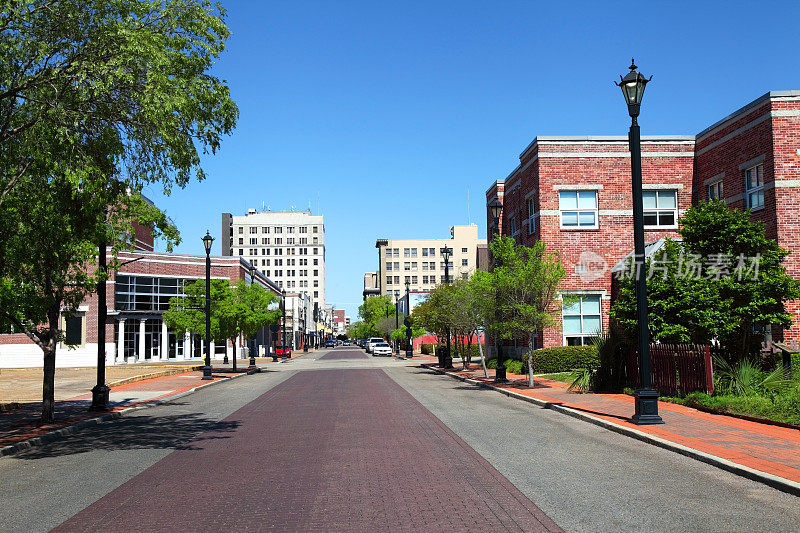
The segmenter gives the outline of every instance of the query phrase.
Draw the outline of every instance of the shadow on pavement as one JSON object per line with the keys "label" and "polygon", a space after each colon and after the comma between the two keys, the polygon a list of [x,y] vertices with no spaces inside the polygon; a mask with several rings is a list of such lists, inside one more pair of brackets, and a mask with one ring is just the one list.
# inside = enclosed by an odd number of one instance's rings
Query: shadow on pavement
{"label": "shadow on pavement", "polygon": [[163,449],[202,450],[202,441],[226,438],[240,425],[238,421],[215,421],[202,418],[194,413],[166,416],[138,416],[124,417],[89,427],[72,435],[63,437],[56,441],[24,451],[14,456],[20,459],[35,459],[83,453],[98,450]]}

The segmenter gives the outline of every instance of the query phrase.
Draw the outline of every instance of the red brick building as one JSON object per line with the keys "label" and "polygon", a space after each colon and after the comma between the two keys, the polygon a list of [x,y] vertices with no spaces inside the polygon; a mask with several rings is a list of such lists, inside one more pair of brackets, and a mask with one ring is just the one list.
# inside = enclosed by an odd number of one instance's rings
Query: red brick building
{"label": "red brick building", "polygon": [[[202,342],[199,335],[177,335],[167,328],[161,317],[172,297],[181,295],[183,283],[205,278],[205,256],[153,252],[153,238],[148,230],[136,231],[136,249],[132,252],[121,252],[118,257],[123,266],[116,272],[111,272],[111,279],[107,283],[106,361],[107,365],[162,360],[202,359]],[[56,360],[57,367],[95,366],[97,359],[97,332],[98,328],[97,295],[93,293],[81,304],[75,317],[62,320],[62,327],[68,338],[74,341],[74,346],[59,345]],[[42,352],[25,334],[17,333],[0,334],[0,368],[42,366]],[[280,296],[280,288],[256,269],[255,280],[251,278],[249,262],[239,257],[211,257],[211,279],[227,279],[231,284],[240,280],[255,281]],[[250,345],[262,353],[270,343],[268,328],[264,328],[257,338],[250,341]],[[233,347],[228,339],[212,345],[212,352],[216,358],[232,354]]]}
{"label": "red brick building", "polygon": [[[496,197],[504,204],[500,231],[527,245],[543,238],[549,250],[558,250],[568,272],[562,290],[579,295],[579,303],[563,311],[559,326],[541,333],[535,341],[538,348],[585,343],[598,331],[607,329],[611,297],[611,268],[633,249],[630,155],[626,136],[583,136],[539,137],[522,152],[519,164],[505,180],[497,180],[487,191],[487,203]],[[735,208],[752,208],[754,218],[766,223],[767,235],[792,252],[785,263],[791,276],[800,277],[800,136],[800,91],[769,92],[696,135],[642,136],[642,157],[646,242],[677,235],[677,219],[691,204],[716,196]],[[800,340],[800,326],[796,325],[786,332],[772,332],[792,342]],[[487,224],[490,236],[494,232],[491,214],[487,211]],[[799,302],[791,302],[790,309],[800,318]]]}

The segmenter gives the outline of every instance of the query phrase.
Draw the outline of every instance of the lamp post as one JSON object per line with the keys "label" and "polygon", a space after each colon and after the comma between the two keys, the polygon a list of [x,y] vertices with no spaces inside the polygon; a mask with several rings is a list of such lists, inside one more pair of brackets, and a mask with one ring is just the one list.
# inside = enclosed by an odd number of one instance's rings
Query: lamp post
{"label": "lamp post", "polygon": [[[256,350],[251,350],[250,354],[249,367],[251,370],[256,368],[256,360],[255,362],[256,353],[258,350],[258,344],[256,339],[253,347]],[[254,265],[250,264],[249,270],[251,277],[251,285],[255,284],[255,275],[257,270]],[[256,332],[256,338],[257,338],[258,332]]]}
{"label": "lamp post", "polygon": [[[452,368],[451,342],[450,335],[450,330],[449,326],[446,326],[446,353],[441,362],[440,363],[443,368]],[[450,280],[449,277],[449,260],[453,251],[447,247],[440,248],[440,252],[445,264],[445,279],[444,283],[449,285]]]}
{"label": "lamp post", "polygon": [[[506,369],[503,358],[502,349],[502,340],[498,332],[495,336],[497,359],[495,378],[495,383],[504,383],[508,381],[506,377]],[[500,235],[499,226],[503,208],[503,205],[496,196],[491,201],[488,206],[493,218],[495,233],[494,231],[493,238]],[[498,323],[501,319],[500,302],[501,295],[499,289],[496,291],[495,318]],[[498,264],[498,259],[492,254],[493,271]],[[489,249],[491,253],[491,247]]]}
{"label": "lamp post", "polygon": [[622,90],[631,120],[631,126],[629,132],[629,145],[631,156],[633,221],[634,225],[634,260],[635,290],[637,306],[638,341],[640,376],[640,388],[635,391],[635,413],[632,418],[635,424],[662,424],[663,420],[658,413],[658,393],[651,388],[648,317],[646,283],[646,277],[641,273],[645,252],[641,156],[640,131],[637,119],[646,85],[650,80],[636,70],[637,68],[632,59],[629,73],[617,84]]}
{"label": "lamp post", "polygon": [[109,410],[109,397],[110,389],[105,383],[106,370],[105,331],[107,315],[106,292],[106,275],[107,271],[106,254],[107,249],[105,238],[102,237],[98,246],[98,268],[99,272],[98,277],[97,293],[98,299],[98,321],[97,340],[98,344],[97,363],[97,380],[96,384],[92,389],[92,401],[89,410],[94,411],[105,411]]}
{"label": "lamp post", "polygon": [[[394,295],[395,307],[395,320],[396,330],[399,329],[399,325],[398,306],[399,300],[397,292],[393,291]],[[399,346],[400,342],[399,339],[395,339],[394,342],[395,350],[395,354],[399,357]]]}
{"label": "lamp post", "polygon": [[405,283],[406,289],[406,316],[404,319],[404,324],[406,327],[406,339],[407,343],[406,352],[406,358],[411,359],[413,356],[413,348],[412,331],[410,319],[410,280],[406,279]]}
{"label": "lamp post", "polygon": [[212,373],[210,347],[211,335],[211,326],[210,315],[211,311],[210,300],[210,274],[211,266],[210,253],[214,239],[207,230],[207,234],[202,239],[206,254],[206,271],[205,304],[206,329],[205,348],[206,354],[202,380],[212,380]]}
{"label": "lamp post", "polygon": [[282,289],[282,323],[283,321],[282,328],[282,355],[286,358],[286,293],[285,289]]}

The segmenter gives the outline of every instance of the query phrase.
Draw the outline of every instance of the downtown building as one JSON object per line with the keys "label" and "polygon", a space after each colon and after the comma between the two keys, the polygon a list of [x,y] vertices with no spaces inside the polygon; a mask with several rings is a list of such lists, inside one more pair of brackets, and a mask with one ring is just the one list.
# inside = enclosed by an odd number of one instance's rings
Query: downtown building
{"label": "downtown building", "polygon": [[[134,224],[135,230],[134,250],[120,252],[117,257],[122,264],[118,271],[111,271],[106,286],[107,317],[105,327],[107,365],[162,361],[191,360],[201,361],[204,355],[204,343],[199,334],[177,333],[168,328],[162,317],[171,298],[184,296],[184,285],[205,279],[206,256],[155,252],[152,234],[148,229]],[[82,302],[74,316],[59,318],[67,342],[58,345],[56,367],[79,367],[96,366],[98,350],[98,294],[91,294]],[[13,331],[0,332],[0,368],[38,367],[43,365],[42,351],[25,334]],[[278,286],[240,257],[219,257],[211,256],[211,279],[221,279],[233,284],[243,280],[248,283],[258,283],[274,294],[281,295]],[[238,338],[236,342],[238,357],[243,355],[241,348],[245,346],[262,356],[268,354],[281,332],[277,327],[272,331],[265,327],[252,339]],[[212,358],[217,359],[234,355],[234,346],[230,339],[216,339],[211,342]],[[107,262],[113,259],[109,252]]]}
{"label": "downtown building", "polygon": [[[631,168],[627,136],[538,136],[520,153],[518,166],[504,179],[493,182],[486,193],[487,204],[495,197],[504,205],[499,228],[494,228],[492,215],[487,208],[488,235],[498,232],[528,246],[543,239],[549,251],[558,251],[567,272],[561,292],[578,295],[578,304],[563,309],[556,326],[533,337],[536,348],[584,344],[609,327],[608,314],[613,298],[613,279],[610,270],[633,250],[633,219],[631,201]],[[643,200],[645,213],[645,240],[651,244],[665,237],[678,237],[678,220],[688,207],[704,200],[721,199],[732,208],[751,209],[753,219],[765,223],[766,235],[791,252],[784,263],[790,276],[800,277],[800,91],[771,91],[695,135],[642,135]],[[786,332],[773,327],[770,337],[796,344],[800,338],[800,324],[796,323]],[[789,302],[786,307],[800,322],[800,302]],[[528,344],[520,341],[519,349]]]}
{"label": "downtown building", "polygon": [[325,316],[325,235],[324,216],[312,215],[310,211],[259,211],[250,208],[246,214],[239,216],[228,213],[222,213],[221,230],[222,256],[239,257],[255,266],[265,277],[270,279],[282,290],[286,291],[287,344],[294,349],[303,349],[309,346],[318,345],[319,339],[329,333],[330,327],[320,318]]}
{"label": "downtown building", "polygon": [[[468,279],[480,264],[485,268],[486,240],[478,238],[478,226],[474,224],[450,227],[450,238],[442,239],[377,239],[376,244],[378,255],[378,270],[374,273],[365,273],[364,298],[375,295],[390,295],[397,301],[405,294],[406,282],[409,282],[410,291],[414,293],[426,293],[431,291],[439,284],[445,282],[446,270],[449,270],[450,281],[459,278]],[[441,254],[441,248],[450,248],[451,254],[447,268]]]}

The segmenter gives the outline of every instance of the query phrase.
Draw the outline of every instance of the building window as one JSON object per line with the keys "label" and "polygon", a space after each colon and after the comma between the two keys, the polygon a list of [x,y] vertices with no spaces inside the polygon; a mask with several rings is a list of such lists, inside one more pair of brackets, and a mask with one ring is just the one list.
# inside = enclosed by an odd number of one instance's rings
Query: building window
{"label": "building window", "polygon": [[268,227],[262,227],[262,232],[263,234],[267,234],[270,233],[270,228]]}
{"label": "building window", "polygon": [[[318,259],[313,259],[313,265],[318,265]],[[395,270],[398,270],[397,266],[399,265],[396,262],[395,264]]]}
{"label": "building window", "polygon": [[422,278],[423,280],[423,284],[428,284],[429,277],[426,275],[425,274]]}
{"label": "building window", "polygon": [[462,266],[468,266],[468,259],[462,259],[462,263],[461,261]]}
{"label": "building window", "polygon": [[317,255],[318,253],[318,248],[313,248],[313,255]]}
{"label": "building window", "polygon": [[289,226],[291,227],[287,227],[287,233],[294,233],[294,229],[296,228]]}
{"label": "building window", "polygon": [[241,227],[238,227],[238,232],[239,234],[243,234],[243,227],[239,226]]}
{"label": "building window", "polygon": [[318,226],[313,226],[313,233],[318,233]]}
{"label": "building window", "polygon": [[67,317],[65,316],[63,320],[63,325],[65,333],[65,339],[64,344],[72,346],[80,346],[84,344],[83,339],[83,334],[84,314],[76,314],[78,315]]}
{"label": "building window", "polygon": [[435,248],[429,248],[429,256],[431,257],[435,257]]}
{"label": "building window", "polygon": [[258,239],[256,238],[250,238],[250,244],[253,245],[257,245],[258,243]]}
{"label": "building window", "polygon": [[314,277],[315,276],[318,276],[319,274],[319,272],[316,268],[313,272]]}
{"label": "building window", "polygon": [[250,227],[249,229],[249,233],[252,234],[256,234],[258,230],[258,228],[256,227]]}
{"label": "building window", "polygon": [[416,262],[412,262],[411,265],[411,269],[413,270],[417,270],[418,268],[418,263]]}
{"label": "building window", "polygon": [[274,233],[279,234],[281,234],[283,228],[281,227],[275,227],[274,229]]}
{"label": "building window", "polygon": [[244,243],[244,239],[243,238],[239,238],[238,240],[238,244],[241,245],[245,244]]}
{"label": "building window", "polygon": [[412,276],[412,280],[411,283],[414,284],[418,284],[418,277],[416,276]]}
{"label": "building window", "polygon": [[645,226],[661,227],[673,227],[677,225],[677,191],[673,190],[669,191],[643,191],[644,222]]}
{"label": "building window", "polygon": [[313,283],[313,287],[318,287],[319,285],[319,284],[318,280],[314,280]]}
{"label": "building window", "polygon": [[410,257],[410,248],[404,248],[404,257]]}
{"label": "building window", "polygon": [[411,251],[411,257],[413,258],[417,257],[417,248],[412,248]]}
{"label": "building window", "polygon": [[386,268],[385,266],[386,271],[391,271],[393,266],[392,262],[386,262]]}
{"label": "building window", "polygon": [[410,278],[411,280],[410,276],[405,276],[404,278],[404,282],[406,283],[410,283]]}
{"label": "building window", "polygon": [[422,248],[422,255],[423,257],[427,257],[428,255],[428,248]]}
{"label": "building window", "polygon": [[410,269],[410,262],[404,262],[404,269],[405,271],[409,271]]}
{"label": "building window", "polygon": [[747,208],[752,209],[762,207],[764,204],[763,177],[763,165],[760,164],[745,170],[745,183]]}
{"label": "building window", "polygon": [[598,226],[598,210],[597,191],[592,190],[586,191],[560,191],[559,197],[560,211],[560,220],[562,229],[596,229]]}
{"label": "building window", "polygon": [[237,254],[241,256],[244,255],[243,253],[243,249],[239,249],[239,254]]}
{"label": "building window", "polygon": [[394,276],[394,284],[399,284],[399,276]]}
{"label": "building window", "polygon": [[427,271],[428,269],[428,262],[422,262],[422,269],[423,271]]}
{"label": "building window", "polygon": [[461,249],[462,253],[468,253],[468,248],[465,247]]}
{"label": "building window", "polygon": [[563,327],[564,345],[590,345],[602,330],[601,309],[601,295],[579,295],[575,301],[570,305],[563,306]]}
{"label": "building window", "polygon": [[529,236],[530,235],[534,234],[536,230],[536,219],[538,218],[538,214],[535,211],[535,205],[534,198],[529,198],[527,201],[527,209],[528,217],[525,222]]}

